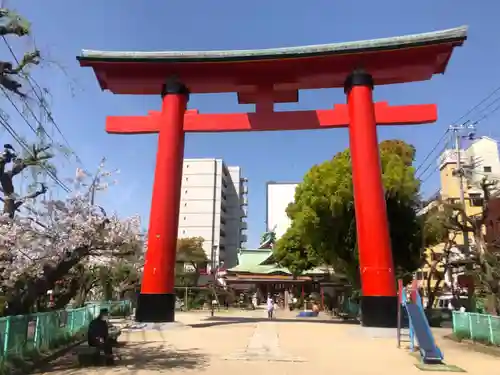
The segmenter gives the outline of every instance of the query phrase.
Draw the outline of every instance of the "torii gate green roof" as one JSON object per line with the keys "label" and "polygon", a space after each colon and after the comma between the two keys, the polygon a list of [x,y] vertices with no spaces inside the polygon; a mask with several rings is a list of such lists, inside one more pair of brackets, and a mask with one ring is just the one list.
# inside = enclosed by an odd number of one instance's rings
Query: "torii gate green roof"
{"label": "torii gate green roof", "polygon": [[424,45],[449,42],[463,42],[467,34],[467,25],[455,28],[425,33],[351,42],[347,42],[291,47],[250,50],[188,51],[157,51],[153,52],[125,51],[110,51],[82,50],[81,56],[77,57],[81,61],[153,61],[186,62],[231,61],[284,58],[291,57],[306,57],[330,54],[340,54],[355,53],[386,49],[397,49],[409,47],[416,47]]}

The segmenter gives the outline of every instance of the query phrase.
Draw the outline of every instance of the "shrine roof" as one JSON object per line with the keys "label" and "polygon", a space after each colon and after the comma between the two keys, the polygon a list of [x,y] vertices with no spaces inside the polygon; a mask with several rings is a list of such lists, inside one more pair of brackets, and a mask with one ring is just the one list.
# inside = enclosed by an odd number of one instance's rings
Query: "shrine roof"
{"label": "shrine roof", "polygon": [[238,260],[239,265],[235,267],[246,268],[256,267],[262,265],[272,254],[272,249],[239,249]]}
{"label": "shrine roof", "polygon": [[[244,92],[252,87],[273,84],[275,90],[288,90],[342,87],[346,76],[355,68],[362,67],[372,75],[376,84],[389,84],[430,79],[433,74],[443,73],[445,69],[454,47],[462,45],[468,35],[466,26],[451,29],[427,33],[362,41],[284,48],[249,50],[205,51],[166,51],[156,52],[83,50],[81,56],[77,57],[81,66],[93,67],[102,88],[121,94],[159,94],[163,84],[168,77],[174,75],[180,78],[193,93]],[[282,101],[292,101],[290,95],[286,96]]]}
{"label": "shrine roof", "polygon": [[277,265],[253,265],[241,264],[227,270],[227,272],[232,273],[240,273],[261,274],[265,274],[282,273],[287,275],[291,275],[291,272],[287,268],[281,267]]}
{"label": "shrine roof", "polygon": [[[225,271],[231,274],[236,273],[259,275],[264,275],[279,274],[292,275],[292,272],[287,268],[274,263],[267,263],[272,256],[272,249],[239,249],[238,260],[239,264],[236,266],[228,269]],[[317,267],[303,272],[303,276],[321,275],[330,273],[328,267]]]}

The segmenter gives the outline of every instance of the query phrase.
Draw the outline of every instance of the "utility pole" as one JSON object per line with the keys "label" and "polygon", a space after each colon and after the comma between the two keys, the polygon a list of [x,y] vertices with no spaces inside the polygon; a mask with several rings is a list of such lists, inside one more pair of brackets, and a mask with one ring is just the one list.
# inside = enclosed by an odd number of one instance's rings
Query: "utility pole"
{"label": "utility pole", "polygon": [[[466,208],[464,185],[464,170],[461,159],[461,142],[464,136],[460,133],[466,129],[471,130],[467,137],[470,138],[473,136],[475,128],[473,124],[466,123],[459,125],[452,125],[448,128],[453,132],[455,142],[456,160],[456,169],[453,174],[458,178],[459,188],[459,194],[460,204],[463,210],[462,219],[462,223],[465,227],[467,225]],[[465,229],[463,232],[463,242],[465,255],[468,259],[471,253],[470,251],[469,232]],[[471,308],[474,291],[468,288],[468,299]],[[467,264],[467,269],[471,268],[472,264]]]}
{"label": "utility pole", "polygon": [[96,189],[98,184],[100,183],[100,176],[99,171],[94,178],[90,186],[90,205],[93,206],[94,206],[95,202]]}
{"label": "utility pole", "polygon": [[[472,132],[468,135],[469,139],[475,128],[474,125],[468,125],[466,121],[466,123],[459,125],[451,125],[449,128],[454,134],[456,156],[456,169],[454,173],[458,180],[460,204],[465,214],[466,211],[465,194],[464,187],[464,170],[461,159],[461,143],[463,137],[461,134],[462,130],[468,129]],[[469,241],[468,232],[464,231],[463,235],[464,241],[464,246],[466,250],[467,254],[469,254]],[[466,223],[466,219],[465,215],[462,215],[464,226]]]}

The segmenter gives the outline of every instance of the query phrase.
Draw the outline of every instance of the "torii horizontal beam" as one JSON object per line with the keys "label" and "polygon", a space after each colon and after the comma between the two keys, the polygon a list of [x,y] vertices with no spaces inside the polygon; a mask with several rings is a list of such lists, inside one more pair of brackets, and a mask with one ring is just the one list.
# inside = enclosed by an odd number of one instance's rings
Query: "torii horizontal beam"
{"label": "torii horizontal beam", "polygon": [[[225,132],[266,131],[301,130],[336,128],[348,127],[349,121],[348,106],[344,104],[336,104],[333,109],[279,112],[249,113],[219,114],[199,114],[197,110],[189,110],[185,112],[184,127],[184,132]],[[391,106],[386,102],[379,102],[374,104],[376,121],[377,125],[413,125],[431,123],[437,121],[437,106],[434,104]],[[114,134],[139,134],[158,133],[161,126],[159,122],[160,111],[151,111],[145,116],[109,116],[106,120],[106,132]]]}

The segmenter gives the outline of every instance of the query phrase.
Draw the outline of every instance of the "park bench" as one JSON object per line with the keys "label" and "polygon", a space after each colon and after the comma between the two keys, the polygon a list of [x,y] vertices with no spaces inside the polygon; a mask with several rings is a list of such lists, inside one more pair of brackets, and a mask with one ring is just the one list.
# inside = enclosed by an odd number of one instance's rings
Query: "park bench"
{"label": "park bench", "polygon": [[[75,348],[74,353],[77,357],[79,365],[83,367],[88,366],[99,366],[105,364],[104,357],[103,353],[100,352],[98,348],[89,346],[86,342]],[[109,338],[112,342],[112,346],[116,347],[118,343],[118,338],[121,334],[121,330],[114,326],[110,324],[109,329]],[[120,359],[120,355],[114,354],[115,359]]]}

